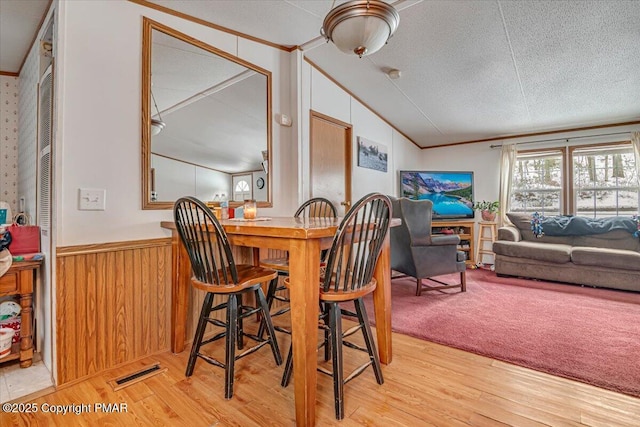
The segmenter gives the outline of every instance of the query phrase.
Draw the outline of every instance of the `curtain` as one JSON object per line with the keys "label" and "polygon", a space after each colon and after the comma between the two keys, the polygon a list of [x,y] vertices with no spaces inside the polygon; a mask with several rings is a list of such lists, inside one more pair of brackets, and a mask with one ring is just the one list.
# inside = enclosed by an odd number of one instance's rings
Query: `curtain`
{"label": "curtain", "polygon": [[631,141],[635,155],[635,164],[639,179],[640,179],[640,132],[632,132],[631,135]]}
{"label": "curtain", "polygon": [[506,215],[506,214],[510,209],[510,196],[512,185],[513,173],[516,163],[517,151],[515,143],[503,143],[502,147],[500,169],[500,190],[499,194],[500,210],[500,225],[510,224]]}
{"label": "curtain", "polygon": [[[635,156],[635,163],[638,179],[638,183],[640,186],[640,132],[636,131],[631,133],[631,141],[633,149]],[[638,212],[640,215],[640,206]]]}

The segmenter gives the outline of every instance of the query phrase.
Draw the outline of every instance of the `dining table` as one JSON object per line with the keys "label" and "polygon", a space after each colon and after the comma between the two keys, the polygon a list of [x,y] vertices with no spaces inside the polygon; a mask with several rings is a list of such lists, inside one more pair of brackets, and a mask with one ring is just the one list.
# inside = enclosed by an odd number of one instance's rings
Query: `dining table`
{"label": "dining table", "polygon": [[[333,238],[340,223],[341,218],[329,218],[259,217],[254,220],[236,219],[226,219],[220,220],[231,245],[258,248],[276,249],[288,252],[290,284],[289,290],[293,355],[293,376],[296,426],[315,426],[315,414],[317,371],[317,335],[319,308],[320,259],[322,250],[330,248]],[[172,221],[161,221],[161,227],[172,231],[172,265],[171,350],[175,353],[183,352],[185,346],[191,269],[187,253],[182,244],[175,225]],[[392,361],[390,243],[387,235],[374,272],[377,285],[373,294],[378,350],[381,363],[388,364]],[[254,250],[254,264],[258,263],[257,255],[260,251]],[[401,220],[393,218],[391,222],[392,227]]]}

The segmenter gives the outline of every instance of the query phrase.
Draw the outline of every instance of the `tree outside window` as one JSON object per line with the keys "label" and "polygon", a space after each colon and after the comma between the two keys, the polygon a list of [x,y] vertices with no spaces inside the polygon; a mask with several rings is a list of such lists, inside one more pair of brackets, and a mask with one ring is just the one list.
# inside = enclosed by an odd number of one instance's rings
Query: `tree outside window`
{"label": "tree outside window", "polygon": [[[630,143],[619,143],[572,147],[568,151],[564,148],[526,151],[518,153],[513,179],[510,211],[531,213],[538,212],[546,216],[562,214],[571,214],[596,218],[602,217],[637,214],[640,203],[640,190],[633,151]],[[564,161],[568,155],[570,162]]]}

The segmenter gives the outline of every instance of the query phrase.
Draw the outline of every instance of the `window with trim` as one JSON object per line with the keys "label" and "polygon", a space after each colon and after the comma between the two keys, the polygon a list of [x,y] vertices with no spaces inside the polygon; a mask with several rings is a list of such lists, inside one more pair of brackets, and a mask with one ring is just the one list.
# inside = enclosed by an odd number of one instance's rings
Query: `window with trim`
{"label": "window with trim", "polygon": [[513,178],[510,205],[510,211],[533,213],[538,212],[546,216],[562,214],[571,214],[595,218],[612,216],[637,214],[640,203],[640,190],[634,154],[630,143],[615,143],[552,149],[523,151],[518,153]]}
{"label": "window with trim", "polygon": [[538,150],[518,152],[517,159],[512,180],[512,187],[510,205],[510,210],[516,212],[525,212],[529,213],[538,212],[546,216],[557,215],[562,213],[566,204],[564,194],[565,178],[564,167],[566,150],[562,149],[544,150]]}

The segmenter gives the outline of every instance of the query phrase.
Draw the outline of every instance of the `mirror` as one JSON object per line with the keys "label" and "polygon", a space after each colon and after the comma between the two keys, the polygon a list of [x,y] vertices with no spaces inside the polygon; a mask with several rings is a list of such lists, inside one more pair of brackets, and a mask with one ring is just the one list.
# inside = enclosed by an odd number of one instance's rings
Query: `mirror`
{"label": "mirror", "polygon": [[[269,178],[271,145],[271,78],[270,72],[154,21],[144,17],[142,76],[142,189],[143,209],[171,209],[175,200],[184,195],[192,195],[215,206],[226,196],[231,206],[238,206],[246,199],[255,199],[260,207],[271,207],[271,183]],[[159,133],[152,129],[152,122],[162,122]]]}

